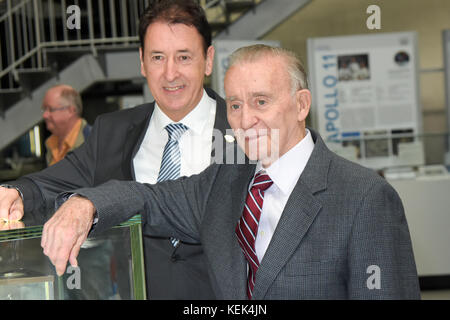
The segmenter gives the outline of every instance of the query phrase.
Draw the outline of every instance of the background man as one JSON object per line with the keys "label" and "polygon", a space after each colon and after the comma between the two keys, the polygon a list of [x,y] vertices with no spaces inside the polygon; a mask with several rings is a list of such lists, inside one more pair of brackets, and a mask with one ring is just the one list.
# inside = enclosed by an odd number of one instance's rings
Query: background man
{"label": "background man", "polygon": [[46,157],[47,165],[52,165],[63,159],[68,152],[73,150],[83,144],[89,135],[91,128],[85,120],[81,118],[82,110],[82,101],[79,93],[72,87],[68,85],[58,85],[49,89],[45,94],[42,105],[43,118],[47,128],[52,134],[45,142],[47,150]]}
{"label": "background man", "polygon": [[[48,166],[52,165],[64,158],[66,154],[83,144],[90,134],[91,127],[85,119],[81,118],[83,107],[80,94],[72,86],[61,84],[48,89],[44,97],[41,108],[46,126],[52,135],[45,141],[46,151],[46,162]],[[12,195],[11,212],[18,212],[11,215],[19,217],[23,214],[23,206],[21,198],[12,190],[6,190],[0,186],[0,198],[7,192]],[[0,230],[22,228],[25,226],[23,222],[14,218],[11,221],[0,219]]]}
{"label": "background man", "polygon": [[[24,177],[10,184],[23,192],[23,203],[16,190],[0,188],[0,218],[18,219],[23,215],[23,207],[26,213],[40,216],[48,210],[54,210],[54,199],[59,192],[76,188],[96,186],[111,179],[126,180],[154,183],[158,180],[172,179],[181,175],[189,175],[200,172],[210,164],[212,152],[212,134],[214,128],[224,132],[229,126],[226,120],[226,108],[224,100],[211,90],[203,88],[204,77],[211,74],[215,49],[211,45],[211,31],[203,10],[195,0],[154,0],[140,19],[139,33],[141,44],[140,52],[141,72],[146,78],[155,101],[134,108],[99,116],[94,124],[91,135],[86,143],[55,165],[41,172]],[[169,235],[157,239],[148,227],[144,229],[144,251],[147,274],[147,297],[151,299],[210,299],[214,297],[206,271],[202,246],[198,243],[181,242]],[[174,157],[164,155],[165,146],[170,152],[176,145],[178,164],[171,161]],[[169,174],[159,175],[168,168],[176,168]],[[177,140],[171,138],[174,131],[182,136]],[[147,225],[145,216],[141,225]],[[174,129],[167,125],[175,125]]]}
{"label": "background man", "polygon": [[[259,45],[241,49],[233,54],[225,79],[228,120],[235,133],[239,145],[252,160],[257,160],[257,164],[212,165],[199,175],[147,186],[134,182],[112,181],[93,189],[81,189],[73,191],[79,195],[66,201],[45,226],[41,244],[58,271],[64,270],[67,262],[75,263],[79,247],[90,232],[95,235],[140,211],[148,217],[144,228],[152,228],[162,235],[171,234],[187,241],[202,241],[206,253],[210,277],[217,299],[420,299],[417,275],[408,228],[400,198],[391,186],[373,171],[350,162],[329,151],[318,134],[305,127],[305,120],[309,112],[311,101],[304,70],[298,59],[291,53],[282,49]],[[99,219],[93,226],[94,214]]]}

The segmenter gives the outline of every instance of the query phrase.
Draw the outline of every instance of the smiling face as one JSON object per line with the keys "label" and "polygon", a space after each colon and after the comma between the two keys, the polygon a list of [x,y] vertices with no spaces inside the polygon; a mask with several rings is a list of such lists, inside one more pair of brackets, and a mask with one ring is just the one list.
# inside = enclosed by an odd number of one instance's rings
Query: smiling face
{"label": "smiling face", "polygon": [[305,120],[308,114],[311,100],[310,93],[307,89],[298,90],[293,93],[291,89],[291,79],[287,70],[287,65],[284,59],[278,56],[265,55],[254,61],[237,62],[228,69],[225,79],[225,86],[228,122],[233,129],[240,146],[251,160],[261,160],[264,167],[268,166],[298,143],[305,135]]}
{"label": "smiling face", "polygon": [[165,114],[174,121],[178,121],[194,109],[201,99],[203,92],[203,85],[204,75],[209,76],[212,71],[214,48],[210,45],[205,56],[202,37],[194,27],[181,24],[171,24],[161,21],[156,21],[149,25],[145,37],[145,47],[143,52],[140,48],[141,70],[142,75],[146,77],[149,88],[158,105]]}

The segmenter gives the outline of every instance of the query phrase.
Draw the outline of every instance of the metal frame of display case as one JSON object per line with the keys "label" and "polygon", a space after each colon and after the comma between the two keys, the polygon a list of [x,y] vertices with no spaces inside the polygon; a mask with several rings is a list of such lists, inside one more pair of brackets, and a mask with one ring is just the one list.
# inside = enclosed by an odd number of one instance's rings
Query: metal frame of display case
{"label": "metal frame of display case", "polygon": [[132,260],[133,280],[134,296],[136,300],[145,300],[146,298],[145,274],[143,254],[143,244],[141,223],[141,219],[140,215],[134,217],[125,223],[118,226],[129,226],[130,230],[131,244]]}

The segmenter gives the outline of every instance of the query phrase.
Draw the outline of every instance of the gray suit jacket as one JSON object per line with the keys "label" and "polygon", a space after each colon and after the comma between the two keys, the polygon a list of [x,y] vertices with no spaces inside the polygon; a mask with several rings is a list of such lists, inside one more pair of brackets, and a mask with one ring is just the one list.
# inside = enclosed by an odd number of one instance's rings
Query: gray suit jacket
{"label": "gray suit jacket", "polygon": [[[287,203],[269,246],[257,272],[253,299],[420,299],[420,294],[416,269],[408,228],[401,201],[392,187],[373,171],[350,162],[329,151],[318,134],[311,130],[315,144],[314,150]],[[242,213],[248,186],[255,169],[255,165],[223,165],[213,164],[199,175],[153,185],[144,185],[134,182],[111,181],[95,189],[80,189],[75,191],[90,199],[97,209],[99,220],[91,232],[96,234],[139,213],[147,215],[147,221],[143,228],[144,232],[149,226],[156,227],[162,235],[174,235],[188,242],[201,241],[208,261],[208,271],[217,299],[246,299],[246,261],[235,235],[235,226]]]}

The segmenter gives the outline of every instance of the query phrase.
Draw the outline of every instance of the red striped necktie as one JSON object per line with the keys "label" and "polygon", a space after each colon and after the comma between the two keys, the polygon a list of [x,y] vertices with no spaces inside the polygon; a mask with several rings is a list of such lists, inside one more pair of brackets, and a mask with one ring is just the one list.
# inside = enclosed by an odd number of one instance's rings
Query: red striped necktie
{"label": "red striped necktie", "polygon": [[251,188],[247,195],[243,213],[236,227],[236,233],[239,243],[248,262],[248,270],[247,293],[248,298],[251,299],[255,281],[255,275],[259,265],[259,261],[257,255],[256,256],[255,244],[262,207],[265,190],[271,186],[273,182],[270,178],[264,171],[261,171],[256,174]]}

